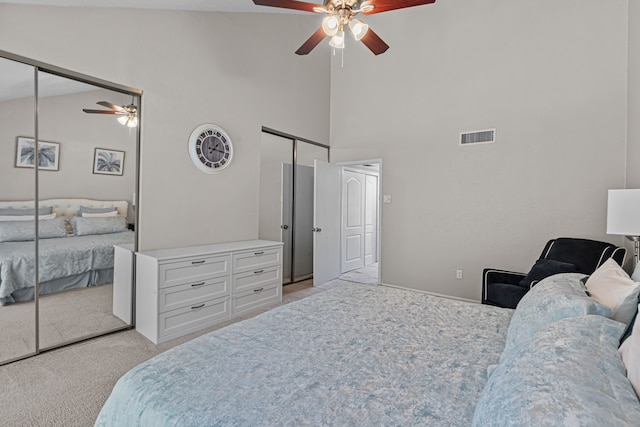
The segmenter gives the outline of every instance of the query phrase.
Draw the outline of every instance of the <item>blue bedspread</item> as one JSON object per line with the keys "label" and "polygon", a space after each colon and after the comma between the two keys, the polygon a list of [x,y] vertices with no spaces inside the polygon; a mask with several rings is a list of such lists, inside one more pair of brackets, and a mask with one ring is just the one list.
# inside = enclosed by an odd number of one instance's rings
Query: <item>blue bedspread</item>
{"label": "blue bedspread", "polygon": [[[114,252],[113,245],[132,243],[135,235],[131,230],[119,233],[45,239],[39,241],[40,262],[39,267],[39,278],[41,283],[52,280],[101,269],[113,268],[114,262]],[[0,298],[9,297],[14,291],[34,286],[35,257],[34,242],[7,242],[0,244]]]}
{"label": "blue bedspread", "polygon": [[278,308],[203,336],[168,351],[136,367],[120,379],[98,417],[95,426],[208,426],[229,425],[246,426],[303,425],[320,426],[389,425],[470,426],[476,403],[487,380],[486,367],[499,361],[512,311],[493,307],[434,297],[415,292],[381,286],[345,285]]}

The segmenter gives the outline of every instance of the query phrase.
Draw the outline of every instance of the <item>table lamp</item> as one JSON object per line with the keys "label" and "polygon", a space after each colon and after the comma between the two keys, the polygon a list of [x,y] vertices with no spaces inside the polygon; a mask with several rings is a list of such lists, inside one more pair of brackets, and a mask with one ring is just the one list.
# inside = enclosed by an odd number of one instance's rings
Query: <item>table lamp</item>
{"label": "table lamp", "polygon": [[630,240],[634,242],[634,268],[638,265],[640,249],[640,189],[617,189],[615,190],[608,190],[607,229],[607,234],[624,235]]}

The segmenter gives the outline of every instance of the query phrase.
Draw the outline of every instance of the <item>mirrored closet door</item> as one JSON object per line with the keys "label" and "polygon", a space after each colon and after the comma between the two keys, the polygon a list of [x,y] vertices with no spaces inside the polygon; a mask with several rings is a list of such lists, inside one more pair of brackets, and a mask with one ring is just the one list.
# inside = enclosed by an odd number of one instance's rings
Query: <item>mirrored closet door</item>
{"label": "mirrored closet door", "polygon": [[[36,152],[26,149],[19,153],[17,145],[22,137],[33,137],[35,120],[35,67],[0,57],[0,180],[2,184],[0,188],[0,363],[14,360],[36,353],[36,305],[33,295],[33,287],[36,281],[36,229],[36,205],[34,196],[36,187],[36,175],[33,167],[22,167],[33,161]],[[11,201],[21,201],[20,207]]]}
{"label": "mirrored closet door", "polygon": [[260,180],[259,238],[283,242],[283,285],[313,278],[313,216],[314,160],[318,159],[327,162],[329,158],[329,147],[271,130],[263,129]]}
{"label": "mirrored closet door", "polygon": [[128,247],[134,245],[134,227],[133,196],[136,191],[136,128],[123,125],[117,120],[127,116],[85,112],[85,110],[108,111],[115,107],[135,105],[135,97],[39,70],[38,75],[38,136],[43,149],[51,148],[56,154],[54,169],[40,171],[39,202],[40,207],[53,207],[58,215],[55,220],[64,223],[70,233],[63,239],[49,239],[41,235],[39,241],[40,270],[39,331],[41,349],[46,349],[120,329],[130,324],[131,317],[118,317],[118,301],[114,301],[114,288],[124,284],[114,281],[115,247]]}
{"label": "mirrored closet door", "polygon": [[140,91],[120,86],[0,51],[0,130],[2,138],[0,212],[0,364],[5,363],[95,336],[131,327],[134,289],[131,264],[136,246],[136,201],[138,174]]}

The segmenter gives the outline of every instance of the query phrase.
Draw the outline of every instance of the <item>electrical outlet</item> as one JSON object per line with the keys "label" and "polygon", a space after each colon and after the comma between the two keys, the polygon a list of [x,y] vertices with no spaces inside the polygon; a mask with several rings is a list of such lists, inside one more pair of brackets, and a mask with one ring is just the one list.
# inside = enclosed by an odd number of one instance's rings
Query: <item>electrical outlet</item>
{"label": "electrical outlet", "polygon": [[456,279],[463,279],[463,270],[459,269],[457,270],[456,271]]}

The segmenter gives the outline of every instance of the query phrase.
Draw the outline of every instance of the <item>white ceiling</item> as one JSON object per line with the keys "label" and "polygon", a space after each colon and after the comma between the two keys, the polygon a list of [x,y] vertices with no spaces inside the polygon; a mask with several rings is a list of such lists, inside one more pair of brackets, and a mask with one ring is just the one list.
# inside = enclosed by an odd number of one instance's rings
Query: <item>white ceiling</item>
{"label": "white ceiling", "polygon": [[[186,10],[230,12],[250,12],[273,13],[300,13],[282,8],[267,7],[254,5],[253,0],[0,0],[0,3],[27,4],[58,6],[104,7],[134,8],[143,9]],[[305,0],[306,2],[322,4],[323,0]]]}

